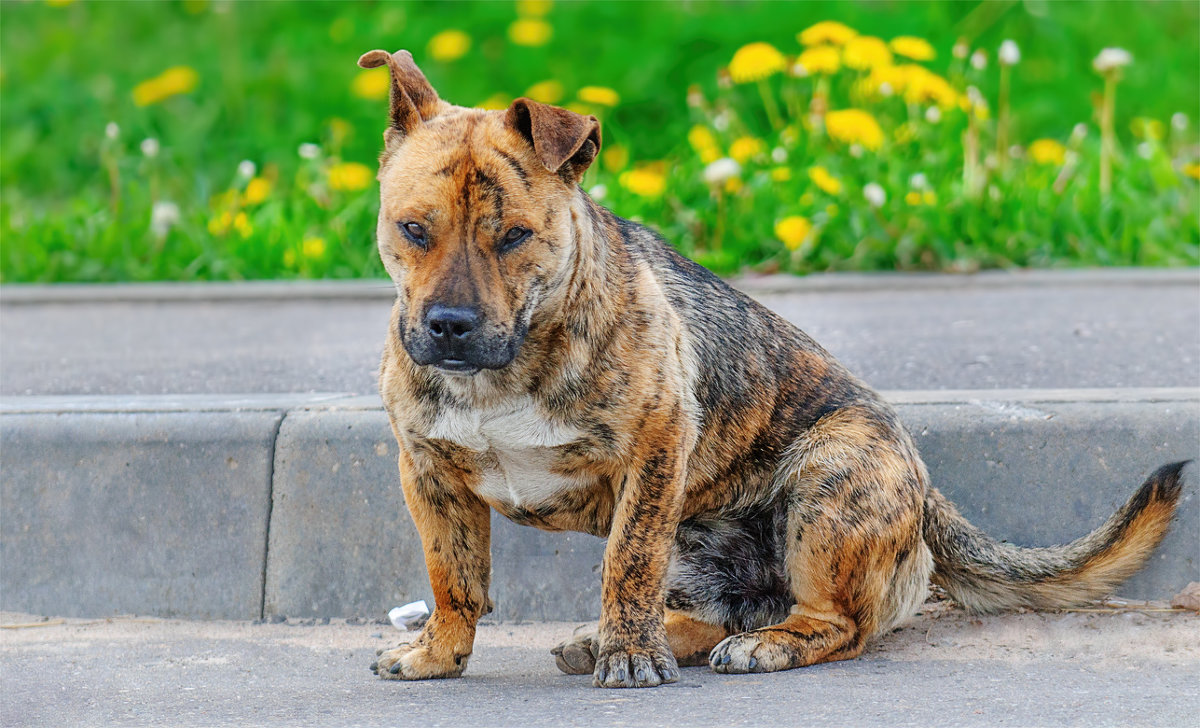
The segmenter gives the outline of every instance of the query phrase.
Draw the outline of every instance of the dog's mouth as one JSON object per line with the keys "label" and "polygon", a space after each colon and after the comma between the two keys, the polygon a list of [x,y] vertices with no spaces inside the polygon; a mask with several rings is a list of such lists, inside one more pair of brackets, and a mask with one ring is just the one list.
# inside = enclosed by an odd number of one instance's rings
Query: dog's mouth
{"label": "dog's mouth", "polygon": [[445,358],[433,364],[436,369],[444,372],[462,376],[468,376],[476,374],[480,371],[480,367],[465,360],[453,358]]}

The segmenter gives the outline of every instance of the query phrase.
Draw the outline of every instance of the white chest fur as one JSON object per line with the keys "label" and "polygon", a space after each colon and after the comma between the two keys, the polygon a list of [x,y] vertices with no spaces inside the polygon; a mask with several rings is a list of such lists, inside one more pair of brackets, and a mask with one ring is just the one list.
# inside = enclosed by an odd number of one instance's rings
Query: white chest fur
{"label": "white chest fur", "polygon": [[545,501],[560,491],[585,486],[585,481],[552,472],[558,453],[553,449],[570,443],[584,436],[583,432],[571,426],[553,422],[537,409],[531,400],[526,399],[491,409],[445,409],[439,416],[428,433],[428,437],[447,440],[481,454],[485,466],[478,493],[487,499],[514,506],[531,506]]}

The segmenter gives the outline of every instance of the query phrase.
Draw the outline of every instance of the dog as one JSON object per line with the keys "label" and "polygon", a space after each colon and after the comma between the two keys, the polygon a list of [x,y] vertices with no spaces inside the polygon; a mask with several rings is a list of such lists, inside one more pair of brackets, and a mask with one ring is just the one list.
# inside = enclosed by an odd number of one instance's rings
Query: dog
{"label": "dog", "polygon": [[381,200],[376,243],[397,292],[380,371],[380,391],[400,450],[399,467],[404,497],[419,532],[436,606],[418,638],[380,654],[371,669],[386,679],[457,678],[466,668],[479,618],[490,611],[490,508],[520,524],[606,536],[598,630],[553,649],[558,668],[606,687],[647,687],[677,681],[680,666],[709,664],[718,673],[768,672],[856,657],[868,641],[912,614],[926,598],[931,580],[967,609],[980,612],[1075,605],[1103,596],[1140,566],[1165,534],[1181,492],[1181,462],[1161,467],[1100,529],[1066,546],[1028,550],[995,541],[969,524],[930,483],[926,469],[894,410],[807,335],[675,251],[648,228],[618,217],[589,198],[579,183],[602,146],[598,119],[522,98],[501,112],[464,108],[442,101],[408,53],[377,50],[362,55],[359,66],[391,71],[390,108],[378,173]]}

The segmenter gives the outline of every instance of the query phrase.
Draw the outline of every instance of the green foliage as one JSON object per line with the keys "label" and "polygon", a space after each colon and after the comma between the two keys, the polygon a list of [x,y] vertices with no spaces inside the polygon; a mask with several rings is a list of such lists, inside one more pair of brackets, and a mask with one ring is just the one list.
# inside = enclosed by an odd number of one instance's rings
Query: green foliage
{"label": "green foliage", "polygon": [[[1103,13],[1086,3],[675,3],[422,3],[236,3],[191,1],[179,3],[0,4],[0,279],[6,282],[230,279],[381,276],[373,242],[377,201],[373,181],[358,185],[358,164],[374,169],[387,101],[356,94],[357,55],[372,48],[409,48],[442,96],[465,106],[524,94],[539,81],[558,80],[569,105],[585,85],[612,88],[621,97],[617,106],[590,105],[604,122],[605,154],[584,182],[618,213],[654,224],[681,249],[725,273],[747,266],[798,271],[913,268],[963,270],[1000,266],[1115,265],[1196,265],[1200,252],[1197,182],[1181,170],[1196,168],[1196,127],[1171,131],[1172,113],[1195,113],[1200,46],[1196,3],[1105,3]],[[1062,166],[1036,164],[1023,157],[989,171],[977,192],[963,190],[965,112],[949,108],[936,125],[899,99],[859,94],[854,73],[840,73],[830,82],[829,108],[863,107],[879,120],[886,138],[880,150],[860,153],[815,131],[807,112],[814,90],[812,80],[774,75],[767,88],[787,114],[787,131],[770,126],[757,84],[718,89],[717,73],[746,42],[768,41],[790,57],[800,52],[796,33],[826,18],[887,39],[902,34],[926,37],[938,51],[930,69],[977,86],[994,110],[977,128],[982,160],[995,149],[996,48],[1005,37],[1020,43],[1023,59],[1013,68],[1011,142],[1021,147],[1042,136],[1068,144],[1076,164],[1056,190]],[[1127,47],[1136,58],[1119,85],[1115,126],[1118,144],[1112,195],[1098,195],[1099,137],[1094,111],[1103,86],[1090,61],[1103,46]],[[722,154],[741,135],[762,139],[764,152],[745,158],[737,183],[716,190],[704,181],[704,163],[686,141],[695,124],[712,126],[723,108],[742,124],[717,132]],[[134,89],[172,67],[193,68],[197,80],[140,107]],[[951,49],[960,36],[989,53],[988,70],[950,75]],[[461,29],[472,41],[464,56],[453,60],[432,59],[429,41],[445,29]],[[508,29],[519,16],[543,18],[554,30],[547,44],[514,44]],[[793,249],[776,239],[775,224],[793,215],[810,221],[812,233]],[[836,195],[816,188],[807,170],[822,165],[843,187]],[[1157,141],[1131,129],[1136,118],[1156,119],[1167,132]],[[879,210],[863,200],[868,183],[881,185],[888,199]],[[647,195],[637,176],[660,177],[664,193]],[[688,107],[687,89],[695,84],[710,104]],[[1089,127],[1085,139],[1068,142],[1079,122]],[[238,175],[241,160],[255,162],[255,175]],[[300,144],[317,144],[313,159],[297,154]],[[148,137],[159,143],[154,157],[141,152]],[[769,159],[776,146],[787,151],[786,164]],[[780,165],[790,169],[789,181],[771,177]],[[918,205],[906,200],[913,191],[928,193]],[[915,191],[917,173],[928,183]]]}

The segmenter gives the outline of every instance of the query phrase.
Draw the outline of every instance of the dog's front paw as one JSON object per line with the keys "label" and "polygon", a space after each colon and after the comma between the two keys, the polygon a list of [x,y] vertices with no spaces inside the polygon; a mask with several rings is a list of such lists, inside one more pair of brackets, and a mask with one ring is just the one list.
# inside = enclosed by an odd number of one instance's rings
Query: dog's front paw
{"label": "dog's front paw", "polygon": [[594,685],[598,687],[615,688],[650,687],[676,682],[680,676],[680,671],[674,656],[668,647],[654,648],[642,648],[630,646],[616,645],[612,647],[602,648],[595,662]]}
{"label": "dog's front paw", "polygon": [[444,654],[430,646],[418,643],[406,644],[380,653],[377,660],[371,666],[372,671],[384,679],[415,680],[460,677],[466,668],[469,655],[454,655]]}

